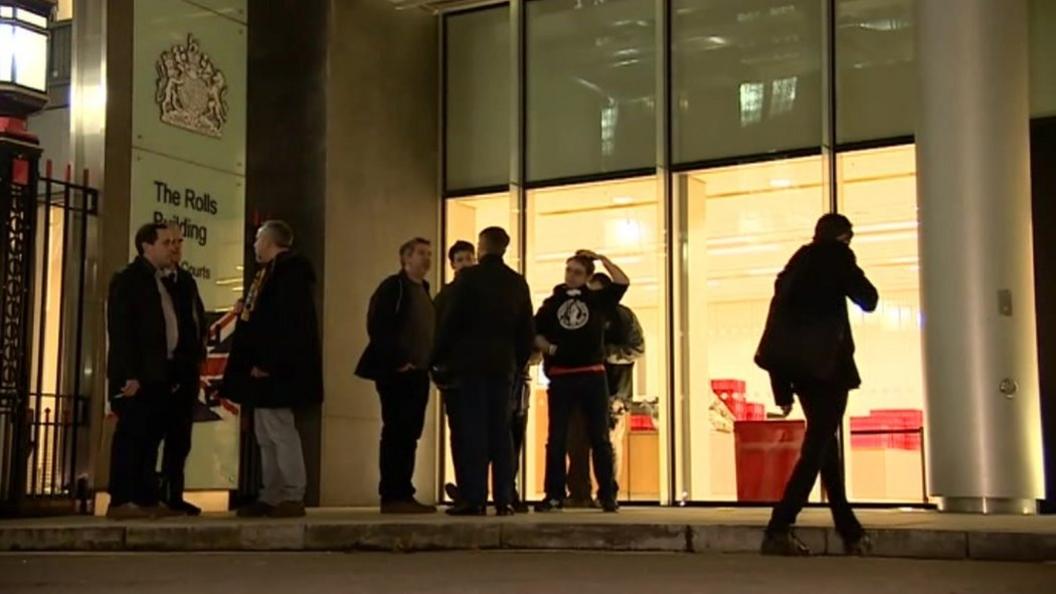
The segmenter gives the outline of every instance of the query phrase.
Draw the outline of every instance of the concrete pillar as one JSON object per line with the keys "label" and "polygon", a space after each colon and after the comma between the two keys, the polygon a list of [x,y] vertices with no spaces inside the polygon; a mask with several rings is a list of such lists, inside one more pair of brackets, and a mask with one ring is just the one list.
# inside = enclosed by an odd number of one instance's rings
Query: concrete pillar
{"label": "concrete pillar", "polygon": [[917,132],[917,155],[927,391],[927,442],[929,486],[944,510],[983,513],[1033,513],[1042,494],[1042,457],[1032,249],[1029,150],[1028,20],[1026,0],[929,0],[917,3],[917,56],[920,102]]}

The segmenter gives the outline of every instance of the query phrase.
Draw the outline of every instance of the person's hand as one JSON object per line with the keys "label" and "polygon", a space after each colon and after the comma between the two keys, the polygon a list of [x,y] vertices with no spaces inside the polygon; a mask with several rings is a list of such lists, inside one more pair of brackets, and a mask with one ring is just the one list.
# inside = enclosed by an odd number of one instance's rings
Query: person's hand
{"label": "person's hand", "polygon": [[133,397],[137,395],[141,387],[139,382],[135,379],[129,379],[121,389],[121,395],[125,397]]}
{"label": "person's hand", "polygon": [[577,251],[576,255],[581,257],[585,257],[594,260],[600,260],[604,258],[597,253],[591,250],[584,249]]}
{"label": "person's hand", "polygon": [[781,405],[782,418],[787,418],[791,413],[793,409],[793,405],[789,404],[790,405]]}
{"label": "person's hand", "polygon": [[244,309],[244,299],[240,298],[234,303],[233,309],[233,313],[236,315],[241,315]]}
{"label": "person's hand", "polygon": [[415,366],[411,363],[407,363],[401,367],[397,369],[397,373],[406,373],[414,370]]}
{"label": "person's hand", "polygon": [[552,343],[542,336],[536,336],[535,345],[538,350],[543,353],[551,356],[555,354],[558,346]]}
{"label": "person's hand", "polygon": [[259,368],[255,366],[250,370],[250,376],[255,379],[262,379],[270,377],[270,373]]}

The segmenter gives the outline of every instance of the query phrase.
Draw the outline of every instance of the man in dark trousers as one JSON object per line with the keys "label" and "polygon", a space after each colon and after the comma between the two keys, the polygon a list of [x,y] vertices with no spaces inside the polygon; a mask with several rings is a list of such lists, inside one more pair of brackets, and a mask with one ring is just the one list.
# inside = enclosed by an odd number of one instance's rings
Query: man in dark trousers
{"label": "man in dark trousers", "polygon": [[426,279],[431,266],[432,250],[429,240],[415,238],[403,244],[399,251],[401,270],[383,281],[370,299],[367,324],[369,343],[358,364],[356,373],[359,377],[374,381],[380,398],[382,423],[379,457],[381,512],[389,514],[412,514],[435,513],[436,507],[422,504],[415,499],[416,491],[412,483],[418,442],[423,432],[430,389],[429,373],[433,352],[436,327],[435,310]]}
{"label": "man in dark trousers", "polygon": [[254,248],[258,269],[244,302],[236,328],[223,382],[223,393],[230,399],[252,409],[254,430],[261,454],[262,488],[257,502],[237,510],[240,517],[300,517],[305,515],[304,497],[307,485],[301,438],[295,423],[297,410],[323,401],[322,360],[318,318],[314,298],[315,274],[309,260],[292,250],[295,235],[287,223],[273,220],[265,222],[258,231]]}
{"label": "man in dark trousers", "polygon": [[827,214],[818,221],[813,242],[797,251],[778,278],[765,331],[756,355],[756,362],[769,372],[776,401],[787,417],[794,406],[793,394],[798,394],[806,416],[807,428],[799,458],[780,503],[774,508],[762,547],[763,554],[801,556],[810,554],[809,549],[793,534],[792,529],[820,473],[836,527],[849,554],[867,554],[871,546],[847,499],[838,436],[848,400],[848,391],[860,387],[861,381],[854,359],[855,348],[847,312],[847,298],[867,312],[875,311],[878,303],[878,292],[858,266],[850,245],[854,233],[850,221],[842,215]]}
{"label": "man in dark trousers", "polygon": [[130,519],[165,516],[177,513],[160,503],[156,470],[158,449],[165,431],[166,416],[177,383],[176,354],[180,339],[180,329],[175,301],[163,283],[164,272],[172,266],[172,234],[165,224],[146,224],[136,232],[135,241],[138,256],[112,279],[109,289],[107,315],[109,345],[108,360],[108,391],[111,407],[118,420],[112,444],[109,481],[110,503],[107,516],[114,519]]}
{"label": "man in dark trousers", "polygon": [[503,259],[510,242],[509,235],[502,228],[490,227],[480,233],[478,248],[481,263],[463,271],[450,288],[450,302],[440,323],[435,360],[436,368],[457,378],[461,407],[458,414],[459,427],[457,432],[464,468],[464,480],[460,487],[463,502],[448,510],[448,514],[458,516],[486,515],[487,485],[489,463],[491,468],[492,493],[497,516],[513,515],[513,458],[510,423],[513,411],[511,400],[514,382],[532,354],[534,337],[530,292],[525,279],[506,265]]}
{"label": "man in dark trousers", "polygon": [[176,365],[176,390],[169,402],[170,407],[167,413],[162,465],[163,479],[162,497],[170,509],[194,516],[200,515],[202,510],[184,500],[185,476],[185,466],[192,444],[194,406],[199,396],[201,363],[205,360],[208,326],[204,306],[194,277],[180,266],[183,258],[182,252],[184,239],[182,229],[177,225],[169,225],[173,240],[172,265],[163,277],[163,283],[173,297],[179,324],[179,340],[174,358]]}
{"label": "man in dark trousers", "polygon": [[[585,416],[591,449],[600,505],[607,512],[618,512],[617,493],[612,446],[609,433],[610,407],[606,374],[603,338],[607,318],[626,293],[630,282],[623,270],[606,257],[583,249],[566,262],[565,283],[557,286],[536,314],[537,345],[544,353],[544,370],[550,382],[548,393],[548,410],[549,422],[546,455],[545,500],[535,508],[541,512],[557,511],[563,507],[566,494],[566,460],[569,419],[574,408],[580,408]],[[589,288],[588,282],[594,273],[596,260],[601,261],[614,281],[609,287],[596,291]]]}
{"label": "man in dark trousers", "polygon": [[[448,420],[451,453],[455,478],[455,482],[445,484],[445,491],[449,498],[457,504],[461,502],[461,494],[459,487],[464,479],[463,464],[457,432],[459,427],[458,418],[460,402],[456,378],[434,373],[434,382],[440,390]],[[457,280],[463,270],[476,265],[476,249],[474,245],[464,240],[459,240],[452,245],[448,252],[448,259]],[[434,300],[437,320],[442,320],[449,303],[449,297],[451,293],[451,283],[440,291]]]}
{"label": "man in dark trousers", "polygon": [[[628,418],[633,400],[633,372],[636,361],[645,355],[644,334],[637,317],[631,309],[621,303],[608,313],[604,332],[605,365],[610,397],[610,440],[613,447],[615,473],[618,477],[623,454],[623,447],[629,425]],[[590,446],[587,438],[586,423],[581,411],[575,411],[569,426],[568,445],[569,458],[568,475],[569,507],[593,507],[590,476]],[[601,291],[612,285],[612,278],[599,272],[593,275],[589,284],[590,290]]]}

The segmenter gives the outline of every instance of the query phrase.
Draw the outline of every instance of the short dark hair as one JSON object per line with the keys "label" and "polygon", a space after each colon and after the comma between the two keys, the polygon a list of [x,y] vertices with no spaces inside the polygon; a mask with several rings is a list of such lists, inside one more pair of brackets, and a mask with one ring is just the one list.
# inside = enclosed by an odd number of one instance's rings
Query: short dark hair
{"label": "short dark hair", "polygon": [[449,248],[448,255],[448,259],[453,263],[457,254],[466,252],[475,253],[475,247],[470,242],[463,240],[458,240]]}
{"label": "short dark hair", "polygon": [[603,288],[607,288],[613,284],[612,278],[608,275],[600,272],[595,274],[591,277],[591,281],[600,284]]}
{"label": "short dark hair", "polygon": [[491,226],[480,232],[479,237],[482,243],[489,247],[488,251],[504,254],[510,244],[511,240],[510,236],[503,228],[495,226]]}
{"label": "short dark hair", "polygon": [[847,234],[853,234],[853,226],[850,220],[844,215],[834,213],[830,213],[822,216],[818,221],[816,225],[814,237],[814,241],[834,241]]}
{"label": "short dark hair", "polygon": [[412,254],[419,245],[431,246],[431,242],[428,240],[420,237],[416,237],[410,240],[409,240],[402,244],[399,250],[399,253],[401,261]]}
{"label": "short dark hair", "polygon": [[152,245],[157,242],[159,235],[159,231],[168,229],[168,223],[149,223],[140,227],[135,234],[135,246],[139,256],[144,256],[143,244],[148,244]]}
{"label": "short dark hair", "polygon": [[289,248],[293,246],[294,238],[294,234],[290,225],[284,221],[280,220],[267,220],[261,226],[261,230],[269,234],[276,245],[282,248]]}
{"label": "short dark hair", "polygon": [[569,258],[565,264],[575,262],[583,266],[588,276],[594,275],[595,271],[595,263],[593,259],[585,256],[576,255]]}

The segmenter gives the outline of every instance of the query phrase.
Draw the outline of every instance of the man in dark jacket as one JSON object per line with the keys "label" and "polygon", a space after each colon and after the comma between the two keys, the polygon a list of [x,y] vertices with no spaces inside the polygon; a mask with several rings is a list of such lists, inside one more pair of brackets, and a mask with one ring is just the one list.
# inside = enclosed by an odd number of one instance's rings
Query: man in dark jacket
{"label": "man in dark jacket", "polygon": [[107,314],[109,344],[108,361],[109,396],[111,408],[118,418],[112,444],[109,486],[110,498],[108,518],[128,519],[172,515],[172,511],[160,504],[156,474],[157,452],[165,430],[165,416],[177,382],[176,357],[180,330],[174,300],[161,281],[164,273],[172,264],[172,234],[164,224],[147,224],[137,231],[135,240],[138,257],[112,279],[109,290]]}
{"label": "man in dark jacket", "polygon": [[367,324],[369,343],[357,367],[356,373],[359,377],[374,381],[380,398],[382,423],[379,457],[380,473],[379,493],[382,513],[422,514],[436,512],[435,507],[421,504],[414,497],[416,491],[412,483],[418,442],[423,432],[430,389],[429,371],[433,352],[436,327],[435,310],[426,279],[431,266],[432,251],[429,240],[414,238],[400,247],[401,271],[385,279],[370,299]]}
{"label": "man in dark jacket", "polygon": [[224,376],[223,391],[228,398],[252,409],[255,434],[260,448],[263,486],[258,501],[239,510],[241,517],[300,517],[306,513],[303,500],[307,482],[301,440],[295,424],[295,410],[323,401],[322,360],[318,321],[313,292],[316,276],[307,259],[291,250],[294,238],[290,226],[283,221],[267,221],[259,229],[254,247],[259,268],[242,307]]}
{"label": "man in dark jacket", "polygon": [[[541,512],[555,511],[563,507],[566,494],[566,469],[567,435],[570,415],[575,408],[581,408],[586,419],[600,504],[606,512],[616,512],[618,487],[615,479],[613,451],[609,433],[610,413],[603,338],[607,318],[626,293],[630,280],[622,270],[606,257],[584,250],[569,259],[566,264],[565,283],[556,287],[552,296],[547,299],[536,314],[537,345],[544,353],[544,370],[550,382],[548,393],[548,409],[549,421],[546,460],[545,500],[535,508]],[[594,273],[596,260],[600,260],[614,281],[605,289],[594,291],[586,285]]]}
{"label": "man in dark jacket", "polygon": [[836,528],[849,554],[867,554],[870,544],[847,499],[837,436],[848,401],[848,391],[860,387],[861,379],[854,361],[854,345],[847,312],[847,298],[867,312],[874,311],[878,303],[878,292],[858,266],[850,247],[853,231],[850,221],[841,215],[828,214],[818,221],[813,242],[798,251],[778,277],[767,325],[756,356],[756,362],[770,373],[776,401],[787,417],[793,406],[793,394],[798,394],[807,420],[807,428],[800,456],[781,501],[774,509],[762,548],[763,554],[784,555],[809,555],[810,551],[791,531],[820,473],[828,497]]}
{"label": "man in dark jacket", "polygon": [[[458,433],[459,423],[458,414],[461,403],[456,378],[434,374],[434,382],[440,390],[444,405],[445,412],[448,418],[449,437],[455,482],[445,484],[445,490],[449,498],[457,504],[461,502],[461,493],[459,487],[464,480],[463,463]],[[460,240],[454,243],[448,251],[449,263],[457,279],[463,270],[476,265],[476,248],[468,241]],[[452,284],[448,284],[437,295],[434,301],[435,305],[437,321],[442,320],[449,304]]]}
{"label": "man in dark jacket", "polygon": [[450,304],[445,310],[437,338],[435,366],[457,378],[462,402],[457,433],[463,458],[465,481],[460,486],[463,502],[448,511],[450,515],[486,515],[488,464],[492,470],[492,492],[497,515],[512,515],[513,459],[510,422],[512,415],[511,397],[515,378],[526,365],[532,353],[534,336],[530,292],[525,279],[502,261],[511,240],[503,229],[491,226],[480,233],[478,249],[481,261],[477,266],[464,270],[451,287]]}
{"label": "man in dark jacket", "polygon": [[205,360],[208,326],[204,306],[194,277],[180,266],[183,257],[182,248],[184,239],[182,229],[177,225],[169,225],[173,238],[173,250],[172,267],[167,270],[162,280],[174,300],[179,324],[179,340],[175,355],[177,371],[177,388],[169,402],[170,406],[167,414],[162,465],[163,479],[162,497],[171,509],[195,516],[201,513],[200,509],[184,500],[185,466],[192,444],[194,406],[199,396],[201,363]]}

